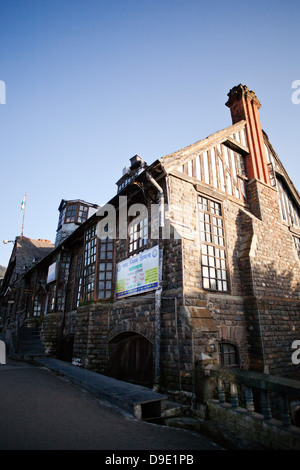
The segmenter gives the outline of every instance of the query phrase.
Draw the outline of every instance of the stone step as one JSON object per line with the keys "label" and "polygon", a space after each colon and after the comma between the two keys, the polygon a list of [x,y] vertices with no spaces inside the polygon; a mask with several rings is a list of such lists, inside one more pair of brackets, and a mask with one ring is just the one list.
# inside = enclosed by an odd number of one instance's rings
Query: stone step
{"label": "stone step", "polygon": [[187,405],[183,405],[179,403],[170,401],[167,401],[166,406],[166,408],[163,414],[162,415],[163,417],[168,418],[180,416],[183,416],[187,411],[188,413],[189,408]]}

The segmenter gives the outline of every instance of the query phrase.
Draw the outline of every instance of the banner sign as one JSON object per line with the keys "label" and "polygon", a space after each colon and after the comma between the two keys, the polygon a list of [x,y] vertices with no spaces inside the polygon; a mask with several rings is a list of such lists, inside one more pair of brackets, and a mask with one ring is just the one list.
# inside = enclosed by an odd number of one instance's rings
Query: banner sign
{"label": "banner sign", "polygon": [[116,298],[120,298],[145,292],[159,288],[159,246],[155,246],[117,264],[116,275]]}

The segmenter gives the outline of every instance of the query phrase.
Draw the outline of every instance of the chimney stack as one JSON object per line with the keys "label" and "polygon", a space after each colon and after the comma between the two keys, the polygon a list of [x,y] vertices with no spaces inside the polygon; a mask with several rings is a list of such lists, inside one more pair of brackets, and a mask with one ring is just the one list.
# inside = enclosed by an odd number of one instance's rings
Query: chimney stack
{"label": "chimney stack", "polygon": [[250,153],[246,160],[247,173],[250,180],[254,178],[270,185],[270,179],[265,150],[262,130],[260,121],[259,112],[261,104],[253,91],[249,90],[246,85],[239,84],[230,90],[228,94],[228,100],[225,105],[230,108],[232,119],[232,123],[234,124],[242,120],[246,120],[246,128]]}

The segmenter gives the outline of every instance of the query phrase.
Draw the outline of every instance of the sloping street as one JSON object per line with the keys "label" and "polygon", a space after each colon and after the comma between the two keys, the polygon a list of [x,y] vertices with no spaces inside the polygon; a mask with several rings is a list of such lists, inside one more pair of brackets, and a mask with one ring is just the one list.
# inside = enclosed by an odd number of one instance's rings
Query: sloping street
{"label": "sloping street", "polygon": [[9,360],[6,365],[0,365],[0,450],[105,450],[109,451],[126,450],[161,450],[180,451],[217,450],[222,448],[208,438],[189,431],[143,422],[111,405],[101,401],[85,390],[43,367],[32,365],[28,363],[13,361]]}

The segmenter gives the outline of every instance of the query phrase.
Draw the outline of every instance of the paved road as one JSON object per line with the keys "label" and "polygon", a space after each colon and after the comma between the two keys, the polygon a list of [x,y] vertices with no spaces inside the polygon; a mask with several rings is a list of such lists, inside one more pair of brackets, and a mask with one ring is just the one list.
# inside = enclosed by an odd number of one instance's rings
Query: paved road
{"label": "paved road", "polygon": [[193,432],[142,422],[109,405],[102,402],[89,393],[44,368],[20,362],[9,361],[6,365],[0,365],[0,450],[138,450],[219,450],[218,446],[209,439]]}

